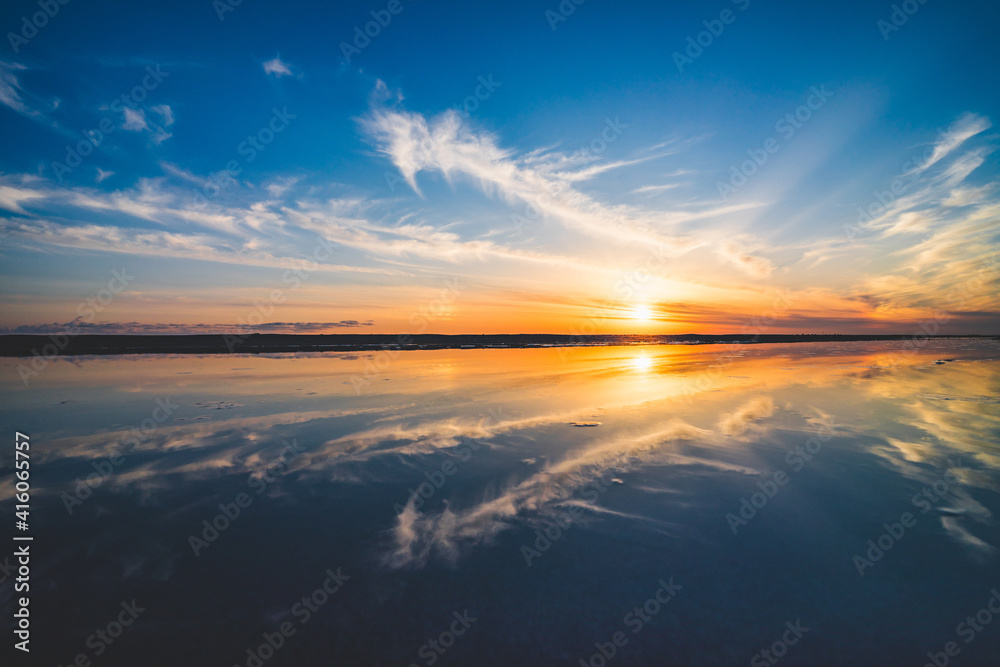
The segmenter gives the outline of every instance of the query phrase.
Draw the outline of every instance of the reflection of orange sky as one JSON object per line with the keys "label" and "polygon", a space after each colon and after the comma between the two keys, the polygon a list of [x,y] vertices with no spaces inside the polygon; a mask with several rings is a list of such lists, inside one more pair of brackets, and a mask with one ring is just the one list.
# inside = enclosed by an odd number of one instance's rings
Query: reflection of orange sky
{"label": "reflection of orange sky", "polygon": [[[328,478],[351,474],[349,466],[387,455],[410,457],[451,451],[471,438],[513,450],[514,458],[535,461],[504,494],[449,517],[415,516],[401,534],[489,535],[512,512],[533,511],[559,498],[558,486],[584,483],[602,470],[616,474],[647,465],[692,466],[724,475],[753,476],[768,468],[756,448],[805,441],[827,422],[845,446],[865,451],[865,465],[882,464],[924,484],[950,469],[970,490],[985,486],[983,471],[1000,470],[1000,458],[990,437],[1000,426],[995,342],[932,342],[908,356],[900,342],[449,350],[291,355],[144,356],[59,359],[33,380],[33,392],[8,391],[3,397],[6,408],[24,414],[75,409],[73,403],[109,408],[131,405],[132,416],[112,420],[117,424],[133,424],[148,416],[154,399],[168,397],[182,408],[137,447],[154,459],[121,472],[115,482],[154,492],[172,476],[203,479],[252,472],[267,464],[284,438],[311,431],[307,452],[296,459],[295,472]],[[113,454],[125,430],[80,433],[77,424],[53,419],[48,433],[40,434],[37,455],[43,464],[59,458],[90,459]],[[945,527],[955,539],[981,550],[973,526],[952,521]],[[963,490],[956,500],[974,523],[984,517],[983,507]],[[404,540],[397,555],[404,562],[413,555]],[[14,491],[9,480],[0,484],[0,499]],[[10,373],[19,360],[3,359],[0,368]],[[213,410],[198,406],[215,401],[232,408]]]}
{"label": "reflection of orange sky", "polygon": [[[420,564],[433,544],[447,551],[497,533],[515,516],[545,511],[566,496],[561,491],[592,482],[599,475],[623,475],[646,466],[668,466],[675,473],[686,468],[738,484],[764,473],[772,465],[760,453],[770,447],[782,451],[823,431],[832,435],[831,448],[856,451],[855,465],[882,466],[926,486],[947,471],[962,481],[953,488],[951,506],[968,518],[941,517],[943,530],[977,554],[990,549],[977,527],[991,517],[973,493],[989,486],[1000,461],[992,435],[1000,426],[996,344],[985,341],[931,342],[912,355],[903,354],[902,342],[449,350],[291,355],[148,356],[58,359],[34,379],[32,392],[9,391],[2,397],[8,410],[49,416],[80,402],[107,412],[125,409],[107,431],[82,429],[72,420],[54,418],[32,449],[43,466],[61,458],[83,461],[114,455],[126,428],[149,416],[153,399],[169,397],[180,407],[176,415],[136,445],[142,455],[115,477],[116,488],[154,493],[175,483],[251,474],[268,466],[284,439],[299,437],[307,447],[290,468],[294,479],[357,480],[357,467],[384,455],[416,461],[426,455],[452,455],[472,439],[511,456],[517,468],[506,470],[513,482],[465,508],[457,505],[444,514],[403,511],[393,532],[396,543],[386,562],[398,566]],[[12,478],[0,481],[0,500],[13,494]],[[11,373],[19,360],[4,359],[0,368]],[[36,494],[59,493],[59,488],[37,487]],[[206,409],[206,403],[224,404],[227,409]]]}
{"label": "reflection of orange sky", "polygon": [[[779,345],[691,345],[395,351],[277,355],[163,355],[57,359],[32,381],[41,398],[47,385],[79,390],[99,385],[116,394],[151,394],[159,396],[196,392],[244,402],[262,394],[287,400],[326,397],[350,402],[380,397],[397,397],[408,402],[440,392],[461,391],[473,395],[502,395],[505,400],[539,406],[539,392],[544,393],[546,406],[572,410],[584,406],[606,407],[634,402],[749,391],[772,392],[796,386],[807,388],[828,387],[862,376],[857,388],[877,397],[898,399],[914,393],[974,391],[978,396],[998,392],[987,364],[933,366],[939,356],[961,356],[950,341],[930,343],[911,354],[905,340],[863,343],[802,343]],[[14,375],[18,359],[4,359],[0,365]],[[33,394],[16,394],[9,399],[15,403],[32,400]],[[918,369],[933,368],[931,375]],[[969,345],[991,345],[985,341]]]}

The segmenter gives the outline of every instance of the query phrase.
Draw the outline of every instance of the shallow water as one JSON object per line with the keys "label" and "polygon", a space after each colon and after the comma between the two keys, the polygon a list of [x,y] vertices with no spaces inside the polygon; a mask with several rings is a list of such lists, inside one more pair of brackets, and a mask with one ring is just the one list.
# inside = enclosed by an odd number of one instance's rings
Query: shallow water
{"label": "shallow water", "polygon": [[[17,358],[0,361],[6,377],[0,407],[9,442],[0,455],[0,499],[13,507],[13,430],[31,435],[32,664],[69,665],[82,653],[96,665],[598,665],[704,665],[767,664],[808,665],[922,665],[954,641],[952,664],[993,665],[1000,655],[1000,614],[974,618],[1000,588],[1000,360],[997,342],[956,340],[905,347],[899,342],[431,351],[273,356],[150,356],[60,359],[25,386],[17,380]],[[0,589],[7,638],[14,583],[8,576]],[[117,637],[94,635],[99,628],[114,633],[120,612],[131,622]],[[135,621],[121,610],[135,599]]]}

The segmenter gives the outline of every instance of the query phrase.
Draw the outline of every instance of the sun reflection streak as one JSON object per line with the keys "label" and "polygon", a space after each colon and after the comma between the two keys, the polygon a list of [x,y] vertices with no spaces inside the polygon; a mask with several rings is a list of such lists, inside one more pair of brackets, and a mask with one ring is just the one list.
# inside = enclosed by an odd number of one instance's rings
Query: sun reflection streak
{"label": "sun reflection streak", "polygon": [[631,364],[633,368],[641,373],[645,373],[651,370],[653,365],[653,359],[644,351],[631,359]]}

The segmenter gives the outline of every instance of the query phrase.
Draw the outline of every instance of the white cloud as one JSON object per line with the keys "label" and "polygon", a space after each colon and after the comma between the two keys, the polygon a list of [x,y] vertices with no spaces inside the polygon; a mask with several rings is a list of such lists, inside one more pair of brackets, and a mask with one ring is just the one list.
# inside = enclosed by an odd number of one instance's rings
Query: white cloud
{"label": "white cloud", "polygon": [[175,119],[173,112],[170,106],[165,104],[153,106],[150,109],[163,117],[163,126],[169,126],[173,124]]}
{"label": "white cloud", "polygon": [[717,251],[720,256],[748,275],[759,278],[766,278],[774,271],[774,265],[770,260],[750,253],[739,240],[723,241]]}
{"label": "white cloud", "polygon": [[679,256],[703,244],[705,240],[692,236],[670,236],[659,231],[659,227],[732,212],[755,205],[726,206],[708,210],[658,213],[622,206],[608,206],[575,189],[572,184],[608,169],[632,164],[636,161],[621,161],[599,166],[592,165],[595,156],[582,153],[571,155],[535,152],[516,158],[512,150],[500,148],[494,135],[476,131],[464,123],[456,111],[448,111],[430,121],[418,114],[378,108],[362,121],[365,130],[379,151],[391,160],[414,191],[422,194],[416,179],[419,171],[440,172],[449,183],[457,176],[467,177],[489,195],[495,195],[516,206],[525,204],[566,227],[603,241],[654,248],[665,256]]}
{"label": "white cloud", "polygon": [[45,194],[32,189],[6,185],[0,185],[0,207],[9,211],[20,214],[27,214],[20,205],[24,202],[39,199],[45,199]]}
{"label": "white cloud", "polygon": [[16,72],[23,71],[27,67],[14,63],[8,63],[0,60],[0,102],[20,113],[29,114],[30,112],[23,100],[21,96],[21,87]]}
{"label": "white cloud", "polygon": [[741,436],[754,429],[758,422],[772,416],[776,406],[771,396],[759,396],[751,399],[732,412],[722,415],[718,423],[718,428],[721,433],[732,437]]}
{"label": "white cloud", "polygon": [[143,109],[124,108],[124,120],[122,128],[129,131],[139,132],[148,131],[154,144],[160,144],[173,136],[164,128],[174,123],[174,117],[171,108],[167,105],[158,105],[150,108],[150,111],[162,117],[164,122],[162,126],[153,122]]}
{"label": "white cloud", "polygon": [[923,164],[916,168],[917,173],[924,171],[938,162],[970,138],[992,127],[992,123],[988,118],[971,113],[966,113],[956,121],[945,131],[941,134],[930,158]]}
{"label": "white cloud", "polygon": [[297,177],[280,177],[266,184],[265,187],[271,197],[279,198],[283,196],[293,188],[300,179]]}
{"label": "white cloud", "polygon": [[145,112],[140,109],[133,109],[128,107],[124,107],[124,122],[121,128],[130,131],[142,131],[148,129],[148,125],[146,119]]}
{"label": "white cloud", "polygon": [[648,185],[632,190],[632,194],[658,194],[668,190],[674,189],[680,187],[682,183],[672,183],[674,184],[656,185]]}
{"label": "white cloud", "polygon": [[278,79],[282,76],[291,76],[292,72],[288,64],[282,61],[279,56],[263,63],[263,68],[265,73],[275,75]]}
{"label": "white cloud", "polygon": [[155,126],[152,137],[153,143],[160,144],[173,136],[171,133],[167,132],[161,127]]}

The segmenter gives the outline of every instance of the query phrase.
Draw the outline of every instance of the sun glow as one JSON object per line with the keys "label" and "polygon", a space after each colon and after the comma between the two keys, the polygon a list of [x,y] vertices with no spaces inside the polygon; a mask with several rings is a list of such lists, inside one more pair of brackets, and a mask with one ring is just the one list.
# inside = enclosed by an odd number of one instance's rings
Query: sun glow
{"label": "sun glow", "polygon": [[631,310],[630,314],[633,319],[645,321],[652,319],[652,311],[648,306],[642,305],[637,305]]}
{"label": "sun glow", "polygon": [[631,359],[631,364],[634,369],[641,372],[648,372],[652,367],[653,361],[644,351],[639,355]]}

